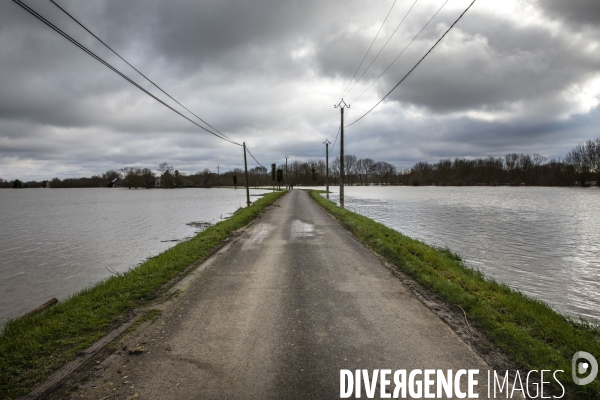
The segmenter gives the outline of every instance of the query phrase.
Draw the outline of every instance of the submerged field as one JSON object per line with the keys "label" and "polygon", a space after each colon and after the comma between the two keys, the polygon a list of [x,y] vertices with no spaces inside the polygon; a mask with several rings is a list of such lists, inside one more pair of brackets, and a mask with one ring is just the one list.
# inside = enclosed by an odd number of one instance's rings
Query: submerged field
{"label": "submerged field", "polygon": [[[114,273],[121,273],[193,236],[207,225],[214,224],[228,217],[239,208],[246,205],[245,189],[191,188],[167,190],[130,190],[123,188],[83,188],[79,189],[37,189],[0,191],[0,201],[3,213],[3,227],[0,231],[0,328],[8,318],[16,318],[55,297],[59,300],[110,277]],[[251,189],[251,202],[266,191]]]}
{"label": "submerged field", "polygon": [[[383,224],[408,236],[437,247],[448,248],[459,255],[468,266],[481,270],[485,275],[547,303],[560,312],[576,317],[581,316],[592,322],[600,321],[600,259],[598,255],[600,251],[600,188],[512,187],[474,187],[346,186],[346,208]],[[331,201],[338,202],[338,193],[330,193]]]}

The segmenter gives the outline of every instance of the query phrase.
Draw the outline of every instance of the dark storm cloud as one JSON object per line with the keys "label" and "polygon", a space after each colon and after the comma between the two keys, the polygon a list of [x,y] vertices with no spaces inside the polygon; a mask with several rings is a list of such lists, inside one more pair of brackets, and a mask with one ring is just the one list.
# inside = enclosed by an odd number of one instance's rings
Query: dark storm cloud
{"label": "dark storm cloud", "polygon": [[571,0],[567,1],[561,0],[538,0],[538,2],[546,11],[551,17],[562,19],[574,24],[575,27],[580,24],[586,24],[595,25],[597,29],[600,19],[600,3],[592,0]]}

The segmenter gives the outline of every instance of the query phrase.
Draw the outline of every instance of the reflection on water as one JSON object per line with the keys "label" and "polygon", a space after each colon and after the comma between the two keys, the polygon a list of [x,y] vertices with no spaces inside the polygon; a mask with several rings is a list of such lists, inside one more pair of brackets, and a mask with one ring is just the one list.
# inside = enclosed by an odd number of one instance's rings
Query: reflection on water
{"label": "reflection on water", "polygon": [[[487,275],[523,292],[546,302],[559,311],[588,318],[594,321],[600,318],[600,190],[592,188],[474,187],[345,187],[346,208],[369,217],[409,236],[439,247],[446,247],[461,255],[468,265],[481,270]],[[332,201],[339,201],[338,193],[331,195]]]}
{"label": "reflection on water", "polygon": [[[109,270],[122,272],[134,267],[144,260],[173,246],[180,240],[193,236],[199,230],[198,226],[186,225],[192,222],[216,222],[246,204],[245,190],[222,189],[142,190],[96,188],[92,189],[0,189],[0,202],[2,206],[0,238],[0,326],[9,317],[17,317],[54,297],[62,299],[71,294],[110,276]],[[253,195],[264,192],[252,190]],[[250,197],[254,202],[258,197]]]}

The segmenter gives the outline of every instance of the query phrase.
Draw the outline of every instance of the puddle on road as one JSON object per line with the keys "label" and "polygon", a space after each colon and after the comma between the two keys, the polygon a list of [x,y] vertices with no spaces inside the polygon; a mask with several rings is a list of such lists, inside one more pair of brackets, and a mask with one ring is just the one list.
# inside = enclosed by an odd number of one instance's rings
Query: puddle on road
{"label": "puddle on road", "polygon": [[261,246],[260,245],[272,229],[272,225],[264,223],[259,223],[252,228],[249,232],[250,238],[248,238],[242,247],[242,251],[257,249]]}
{"label": "puddle on road", "polygon": [[291,234],[292,240],[314,236],[314,224],[305,223],[300,220],[294,220],[291,225]]}

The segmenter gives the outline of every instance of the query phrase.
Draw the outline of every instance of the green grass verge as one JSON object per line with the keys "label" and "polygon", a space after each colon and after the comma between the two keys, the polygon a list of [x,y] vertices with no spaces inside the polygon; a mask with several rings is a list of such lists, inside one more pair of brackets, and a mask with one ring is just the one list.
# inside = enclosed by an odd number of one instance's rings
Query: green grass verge
{"label": "green grass verge", "polygon": [[122,275],[112,277],[90,288],[83,290],[45,311],[27,318],[12,320],[6,324],[0,336],[0,399],[12,399],[28,393],[36,385],[83,350],[105,335],[118,324],[127,313],[138,307],[146,305],[162,293],[169,286],[170,281],[193,263],[204,260],[218,248],[227,237],[250,222],[286,192],[275,192],[262,197],[248,208],[239,209],[231,218],[220,222],[198,234],[190,240],[179,244]]}
{"label": "green grass verge", "polygon": [[[321,191],[311,191],[311,197],[372,249],[390,261],[400,270],[409,275],[422,285],[445,300],[463,308],[470,321],[474,322],[502,351],[524,370],[565,370],[556,376],[565,387],[566,393],[563,399],[600,399],[600,379],[595,380],[586,386],[575,385],[571,376],[571,360],[576,351],[586,351],[600,361],[600,333],[597,327],[564,316],[554,311],[545,303],[528,297],[504,285],[487,278],[479,271],[466,267],[458,256],[447,249],[437,249],[413,239],[368,218],[341,208],[320,195]],[[563,390],[557,385],[553,388],[559,396]]]}

